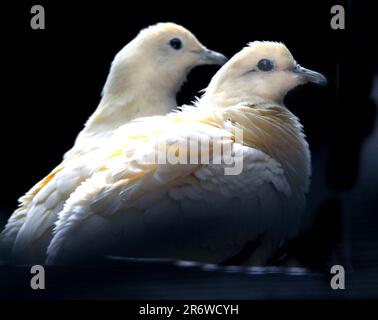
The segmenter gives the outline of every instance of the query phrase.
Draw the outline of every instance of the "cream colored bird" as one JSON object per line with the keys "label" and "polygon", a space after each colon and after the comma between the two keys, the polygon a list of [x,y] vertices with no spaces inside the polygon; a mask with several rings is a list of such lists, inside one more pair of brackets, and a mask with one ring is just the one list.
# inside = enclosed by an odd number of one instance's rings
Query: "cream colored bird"
{"label": "cream colored bird", "polygon": [[[287,242],[298,232],[310,179],[310,152],[299,121],[282,103],[287,92],[298,85],[310,82],[321,84],[327,80],[321,74],[301,67],[282,43],[268,42],[253,42],[236,55],[218,71],[211,81],[202,98],[195,103],[196,107],[184,106],[181,112],[174,112],[164,116],[150,117],[132,122],[120,128],[103,151],[102,166],[70,196],[64,208],[60,213],[48,251],[47,264],[58,264],[86,262],[109,255],[118,255],[131,257],[172,258],[214,263],[267,264]],[[240,174],[226,175],[225,170],[230,164],[216,163],[213,151],[220,136],[223,146],[232,148],[231,159],[243,158],[243,165]],[[194,160],[188,161],[188,146],[180,143],[197,138],[210,143],[201,145],[200,154],[210,154],[209,163]],[[179,164],[157,160],[156,155],[164,154],[172,159],[183,152],[184,156]],[[235,134],[241,130],[243,134],[243,141]]]}
{"label": "cream colored bird", "polygon": [[221,65],[227,60],[222,54],[209,50],[201,44],[191,32],[179,25],[172,23],[160,23],[143,30],[117,54],[111,66],[110,72],[104,87],[101,101],[98,107],[91,116],[78,136],[72,149],[65,154],[63,162],[21,198],[19,207],[10,218],[1,236],[1,244],[4,251],[12,250],[11,261],[22,263],[31,263],[44,261],[47,247],[52,235],[51,232],[58,213],[62,210],[65,202],[76,188],[91,175],[99,158],[97,151],[118,127],[138,117],[166,114],[176,107],[176,95],[191,69],[198,65],[213,64]]}

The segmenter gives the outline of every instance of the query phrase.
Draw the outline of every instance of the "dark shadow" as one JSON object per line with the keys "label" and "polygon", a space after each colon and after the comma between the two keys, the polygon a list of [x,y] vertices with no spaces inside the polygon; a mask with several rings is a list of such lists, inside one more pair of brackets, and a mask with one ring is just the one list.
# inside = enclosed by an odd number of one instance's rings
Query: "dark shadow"
{"label": "dark shadow", "polygon": [[[292,242],[289,250],[290,254],[306,265],[316,269],[323,269],[327,267],[341,244],[343,237],[342,231],[345,220],[341,195],[355,188],[361,172],[360,159],[365,139],[371,134],[375,126],[376,112],[376,106],[370,97],[375,73],[377,54],[377,45],[372,39],[372,10],[369,11],[365,4],[355,1],[349,1],[347,12],[347,23],[345,33],[345,40],[341,44],[338,70],[330,85],[337,91],[337,95],[322,116],[327,117],[326,126],[323,131],[328,149],[322,146],[323,150],[328,150],[326,157],[325,178],[328,196],[314,214],[314,222],[309,232]],[[319,140],[316,136],[319,132],[310,130],[309,140]],[[313,153],[313,162],[318,160],[318,155]],[[313,194],[321,191],[316,189],[311,191]],[[306,123],[306,113],[303,119]],[[320,174],[314,171],[313,175]]]}

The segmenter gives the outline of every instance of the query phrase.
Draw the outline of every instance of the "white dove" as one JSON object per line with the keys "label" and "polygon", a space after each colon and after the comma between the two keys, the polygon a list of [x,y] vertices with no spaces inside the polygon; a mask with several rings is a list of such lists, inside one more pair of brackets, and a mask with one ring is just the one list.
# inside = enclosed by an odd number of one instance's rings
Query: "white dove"
{"label": "white dove", "polygon": [[[305,194],[309,188],[310,176],[310,152],[299,121],[282,103],[287,92],[298,85],[308,81],[321,84],[327,82],[322,74],[300,67],[283,43],[267,42],[253,42],[236,55],[218,71],[211,81],[202,98],[196,102],[196,107],[184,106],[181,112],[174,112],[164,116],[150,117],[132,122],[119,129],[102,153],[102,166],[70,196],[59,216],[47,254],[47,264],[65,264],[87,262],[109,255],[118,255],[132,257],[171,258],[213,263],[224,263],[238,260],[239,264],[267,264],[288,241],[298,232],[305,203]],[[236,162],[238,157],[243,160],[240,174],[226,176],[225,169],[231,165],[215,163],[214,148],[218,137],[224,137],[222,144],[232,148],[231,158]],[[209,163],[198,161],[188,161],[188,146],[181,142],[197,138],[210,143],[201,145],[200,157],[208,155]],[[170,161],[156,161],[156,150],[165,155]],[[178,164],[171,160],[184,154]],[[243,135],[242,142],[236,133],[241,131]]]}
{"label": "white dove", "polygon": [[19,208],[13,213],[0,237],[3,251],[8,252],[12,249],[11,260],[20,263],[32,263],[44,260],[48,243],[51,239],[53,226],[58,214],[63,208],[65,202],[78,186],[89,177],[96,166],[98,158],[97,151],[113,133],[115,129],[133,119],[144,116],[163,115],[171,111],[176,105],[176,94],[192,68],[199,65],[210,64],[224,64],[227,60],[222,54],[209,50],[202,45],[190,31],[174,23],[160,23],[143,30],[117,54],[112,64],[110,72],[103,90],[102,98],[98,107],[91,116],[78,136],[72,149],[65,154],[63,162],[21,198]]}

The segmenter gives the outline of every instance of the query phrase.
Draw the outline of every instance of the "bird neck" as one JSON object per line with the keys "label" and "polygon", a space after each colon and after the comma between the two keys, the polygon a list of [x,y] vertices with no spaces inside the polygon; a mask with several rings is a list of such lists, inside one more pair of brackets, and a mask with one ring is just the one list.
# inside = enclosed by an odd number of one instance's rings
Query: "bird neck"
{"label": "bird neck", "polygon": [[274,104],[270,103],[260,103],[252,105],[225,108],[222,113],[225,120],[230,120],[235,127],[243,130],[243,143],[248,146],[261,150],[280,163],[291,186],[298,193],[302,194],[308,190],[311,167],[308,143],[306,142],[302,127],[297,117],[290,112],[287,108],[282,105]]}
{"label": "bird neck", "polygon": [[134,42],[132,42],[119,52],[112,63],[108,78],[104,86],[102,99],[97,109],[89,119],[85,125],[82,136],[89,137],[96,135],[104,135],[109,134],[120,126],[134,119],[146,116],[161,115],[165,115],[177,106],[176,101],[176,95],[186,77],[186,72],[168,72],[166,67],[156,62],[148,56],[144,59],[140,58],[141,54],[147,54],[135,49]]}
{"label": "bird neck", "polygon": [[128,122],[141,117],[157,115],[164,115],[168,113],[177,105],[175,95],[175,93],[161,92],[158,94],[149,92],[141,88],[137,94],[135,91],[133,97],[126,94],[122,96],[107,95],[103,97],[98,107],[88,120],[85,126],[84,132],[88,134],[95,134],[112,131],[116,129],[120,126]]}
{"label": "bird neck", "polygon": [[168,113],[177,106],[176,99],[176,95],[179,88],[176,82],[171,84],[170,81],[144,77],[138,77],[134,76],[132,80],[120,77],[111,72],[103,91],[103,96],[99,105],[95,112],[89,118],[80,136],[85,139],[102,136],[105,137],[110,135],[120,126],[140,117],[159,115],[164,115]]}

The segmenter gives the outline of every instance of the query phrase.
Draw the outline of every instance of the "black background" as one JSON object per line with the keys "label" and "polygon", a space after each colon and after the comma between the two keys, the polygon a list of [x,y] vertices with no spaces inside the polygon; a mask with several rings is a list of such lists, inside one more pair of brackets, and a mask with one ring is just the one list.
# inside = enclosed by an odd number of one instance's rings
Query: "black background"
{"label": "black background", "polygon": [[[285,104],[302,120],[312,152],[314,180],[324,181],[312,187],[309,197],[316,197],[321,193],[326,195],[312,209],[315,218],[309,231],[291,246],[292,253],[308,266],[321,269],[331,261],[335,250],[349,236],[344,234],[345,216],[343,198],[351,190],[358,188],[357,182],[362,169],[368,170],[369,175],[378,175],[378,165],[361,169],[360,158],[365,139],[374,131],[376,110],[374,102],[369,99],[377,66],[377,29],[373,22],[374,12],[368,2],[346,1],[177,1],[173,2],[121,1],[78,2],[62,1],[26,1],[2,8],[2,72],[1,135],[3,141],[1,162],[2,186],[0,202],[0,215],[3,223],[16,207],[18,198],[59,163],[64,152],[71,147],[77,134],[90,114],[95,110],[114,55],[144,27],[159,22],[171,21],[181,24],[193,32],[203,44],[230,57],[249,42],[255,40],[271,40],[284,42],[301,65],[323,73],[329,80],[328,88],[320,88],[310,84],[297,88],[288,94]],[[195,69],[190,75],[178,98],[179,104],[190,102],[200,89],[205,87],[218,67],[207,66]],[[364,221],[367,226],[354,231],[360,234],[371,234],[366,243],[376,240],[378,205],[376,197],[368,197],[363,202],[363,208],[357,206],[352,213],[357,216],[363,211],[371,212]],[[343,4],[346,10],[346,30],[332,30],[330,26],[330,8],[336,4]],[[46,30],[32,30],[30,26],[30,8],[35,4],[43,4],[46,14]],[[378,191],[378,184],[368,186]],[[367,260],[377,263],[376,256]]]}

